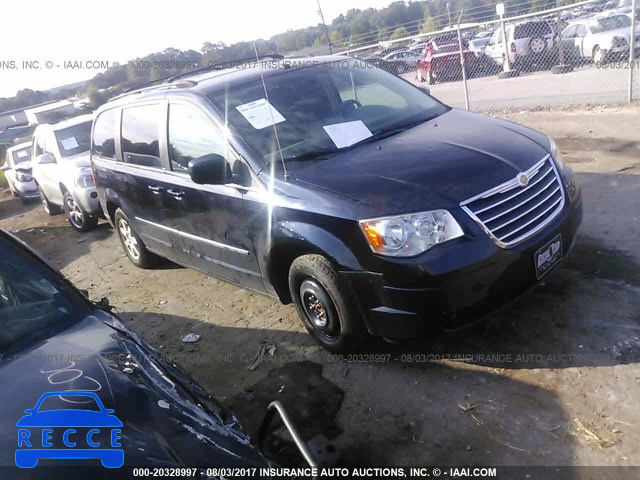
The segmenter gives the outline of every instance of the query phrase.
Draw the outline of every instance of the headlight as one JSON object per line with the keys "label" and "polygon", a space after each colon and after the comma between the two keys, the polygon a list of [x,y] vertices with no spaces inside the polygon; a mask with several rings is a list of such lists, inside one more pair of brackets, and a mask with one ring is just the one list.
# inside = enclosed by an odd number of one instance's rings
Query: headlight
{"label": "headlight", "polygon": [[32,181],[32,175],[28,173],[17,171],[16,174],[16,180],[20,182],[28,182]]}
{"label": "headlight", "polygon": [[427,250],[433,246],[462,236],[463,232],[459,225],[450,213],[445,210],[437,210],[433,211],[360,221],[360,226],[373,252],[386,256],[403,257],[415,256]]}
{"label": "headlight", "polygon": [[92,172],[90,168],[84,168],[80,170],[79,175],[76,180],[76,184],[80,187],[86,188],[91,187],[95,185],[93,178]]}
{"label": "headlight", "polygon": [[553,158],[560,169],[564,169],[565,166],[563,161],[561,152],[557,145],[553,139],[549,137],[550,148],[550,152],[552,157]]}

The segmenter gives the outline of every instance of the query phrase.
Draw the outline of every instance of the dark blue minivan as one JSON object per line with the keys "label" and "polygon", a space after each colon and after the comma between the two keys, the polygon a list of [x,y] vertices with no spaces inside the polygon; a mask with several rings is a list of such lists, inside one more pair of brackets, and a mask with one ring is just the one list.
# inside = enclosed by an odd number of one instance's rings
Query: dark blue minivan
{"label": "dark blue minivan", "polygon": [[215,66],[127,92],[99,108],[93,124],[91,157],[101,205],[134,265],[149,269],[162,257],[295,305],[308,331],[328,350],[341,351],[362,342],[368,333],[396,339],[415,337],[431,325],[453,331],[485,317],[540,283],[571,251],[582,216],[579,188],[553,140],[539,132],[502,120],[450,108],[411,83],[360,60],[336,56],[323,58],[264,60],[227,68]]}

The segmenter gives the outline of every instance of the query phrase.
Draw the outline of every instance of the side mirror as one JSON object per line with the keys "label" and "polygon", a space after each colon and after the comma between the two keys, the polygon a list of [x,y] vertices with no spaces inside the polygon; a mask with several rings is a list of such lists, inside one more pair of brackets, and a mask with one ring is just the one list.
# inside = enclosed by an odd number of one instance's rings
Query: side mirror
{"label": "side mirror", "polygon": [[426,85],[419,84],[421,85],[416,85],[419,89],[430,95],[430,88]]}
{"label": "side mirror", "polygon": [[46,152],[36,157],[35,162],[37,164],[53,164],[57,163],[55,157],[50,153]]}
{"label": "side mirror", "polygon": [[214,185],[227,183],[232,176],[230,170],[227,160],[222,156],[215,154],[210,154],[191,160],[188,165],[189,173],[192,181],[197,184],[209,184]]}

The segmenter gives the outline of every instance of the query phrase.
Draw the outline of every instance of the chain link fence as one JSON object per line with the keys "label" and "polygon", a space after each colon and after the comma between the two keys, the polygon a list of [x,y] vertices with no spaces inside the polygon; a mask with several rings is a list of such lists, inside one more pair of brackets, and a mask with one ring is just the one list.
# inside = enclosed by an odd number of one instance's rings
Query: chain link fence
{"label": "chain link fence", "polygon": [[474,23],[461,23],[462,11],[451,27],[410,37],[382,42],[348,42],[347,49],[337,52],[365,59],[379,67],[417,83],[429,84],[433,95],[452,106],[480,111],[505,110],[592,104],[617,104],[640,99],[640,27],[636,18],[640,12],[633,4],[622,8],[618,0],[591,0],[539,12],[515,15],[507,11],[501,19]]}

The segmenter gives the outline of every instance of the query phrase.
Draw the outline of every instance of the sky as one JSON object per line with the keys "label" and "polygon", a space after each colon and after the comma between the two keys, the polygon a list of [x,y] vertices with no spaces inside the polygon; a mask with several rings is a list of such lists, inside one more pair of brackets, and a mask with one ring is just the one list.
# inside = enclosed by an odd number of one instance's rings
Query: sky
{"label": "sky", "polygon": [[[11,3],[10,17],[24,21],[3,21],[3,40],[0,46],[0,97],[10,97],[23,88],[41,90],[91,78],[102,70],[99,66],[116,61],[120,63],[171,47],[183,50],[192,49],[199,51],[205,41],[229,44],[261,38],[267,39],[276,34],[318,24],[320,19],[316,0],[180,0],[176,2],[159,0],[108,0],[103,2],[71,0],[23,0]],[[351,9],[382,8],[390,4],[392,0],[320,0],[326,23]]]}

